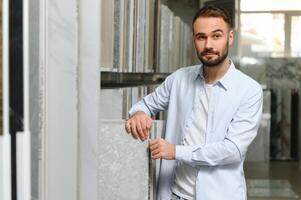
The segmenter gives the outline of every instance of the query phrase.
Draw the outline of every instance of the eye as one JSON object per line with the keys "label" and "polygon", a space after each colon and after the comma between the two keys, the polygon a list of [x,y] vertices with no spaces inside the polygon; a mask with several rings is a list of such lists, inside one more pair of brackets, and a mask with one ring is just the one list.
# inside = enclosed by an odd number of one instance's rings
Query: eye
{"label": "eye", "polygon": [[219,39],[223,36],[220,34],[214,34],[213,37],[213,39]]}
{"label": "eye", "polygon": [[202,35],[199,35],[195,38],[198,40],[202,40],[200,41],[206,40],[206,36]]}

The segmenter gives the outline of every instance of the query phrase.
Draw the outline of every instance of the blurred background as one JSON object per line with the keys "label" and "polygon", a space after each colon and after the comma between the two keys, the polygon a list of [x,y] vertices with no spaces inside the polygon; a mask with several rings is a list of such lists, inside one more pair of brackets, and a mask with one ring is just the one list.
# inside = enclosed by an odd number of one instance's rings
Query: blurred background
{"label": "blurred background", "polygon": [[[155,199],[158,173],[161,161],[150,161],[145,142],[133,141],[124,131],[124,120],[128,118],[128,109],[144,96],[152,91],[172,72],[182,67],[199,64],[192,41],[191,25],[194,14],[201,6],[211,4],[228,9],[232,19],[235,35],[235,42],[230,52],[230,56],[236,67],[260,83],[264,92],[263,114],[257,136],[249,148],[245,163],[245,173],[248,190],[248,200],[281,199],[301,199],[301,108],[300,103],[301,57],[301,0],[99,0],[63,0],[2,0],[0,9],[2,13],[1,22],[1,83],[2,119],[3,130],[0,135],[0,199],[7,200],[27,199],[38,200],[118,200]],[[167,116],[164,111],[155,116],[150,138],[164,137],[164,123]],[[26,137],[27,144],[21,142]]]}

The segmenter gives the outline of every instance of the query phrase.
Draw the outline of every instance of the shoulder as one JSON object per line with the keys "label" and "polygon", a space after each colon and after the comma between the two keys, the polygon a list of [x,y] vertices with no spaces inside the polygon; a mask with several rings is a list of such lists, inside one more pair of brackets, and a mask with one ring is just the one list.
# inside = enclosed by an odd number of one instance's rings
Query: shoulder
{"label": "shoulder", "polygon": [[252,95],[250,96],[256,95],[256,94],[261,96],[263,91],[262,92],[262,87],[259,83],[249,76],[240,71],[241,70],[236,69],[236,77],[237,83],[236,85],[241,91],[242,92],[248,96]]}
{"label": "shoulder", "polygon": [[194,66],[189,66],[180,68],[171,74],[174,76],[178,79],[183,79],[193,77],[198,75],[196,74],[199,74],[201,66],[199,65],[192,65]]}
{"label": "shoulder", "polygon": [[169,87],[178,87],[179,85],[183,86],[189,84],[190,84],[194,77],[196,78],[200,70],[200,65],[195,65],[193,66],[183,67],[178,69],[166,77],[166,78],[163,83],[165,85]]}

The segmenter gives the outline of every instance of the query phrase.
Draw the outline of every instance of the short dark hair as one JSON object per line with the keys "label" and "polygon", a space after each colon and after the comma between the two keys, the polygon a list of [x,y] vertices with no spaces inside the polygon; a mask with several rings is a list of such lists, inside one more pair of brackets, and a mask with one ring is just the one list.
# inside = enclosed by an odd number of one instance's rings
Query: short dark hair
{"label": "short dark hair", "polygon": [[192,28],[196,20],[200,17],[217,17],[221,18],[225,21],[229,28],[230,29],[232,29],[232,21],[228,11],[226,9],[219,7],[211,5],[207,5],[207,6],[202,7],[195,15],[192,22]]}

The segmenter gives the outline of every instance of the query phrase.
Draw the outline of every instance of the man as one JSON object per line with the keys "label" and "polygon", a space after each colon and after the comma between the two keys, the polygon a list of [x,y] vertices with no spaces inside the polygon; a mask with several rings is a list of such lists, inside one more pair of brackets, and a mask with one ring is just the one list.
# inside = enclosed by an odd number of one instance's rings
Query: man
{"label": "man", "polygon": [[185,199],[208,200],[247,200],[245,179],[243,171],[243,164],[248,147],[256,135],[262,111],[262,87],[252,79],[236,69],[233,63],[228,57],[228,49],[232,45],[234,37],[229,16],[225,10],[211,6],[207,6],[198,11],[193,20],[193,40],[199,58],[202,64],[197,66],[182,68],[171,74],[155,91],[133,106],[129,112],[131,117],[125,124],[127,132],[132,134],[137,139],[146,140],[152,121],[150,117],[163,110],[168,110],[168,117],[166,123],[165,139],[158,139],[150,140],[149,145],[152,159],[162,159],[160,171],[157,200]]}

